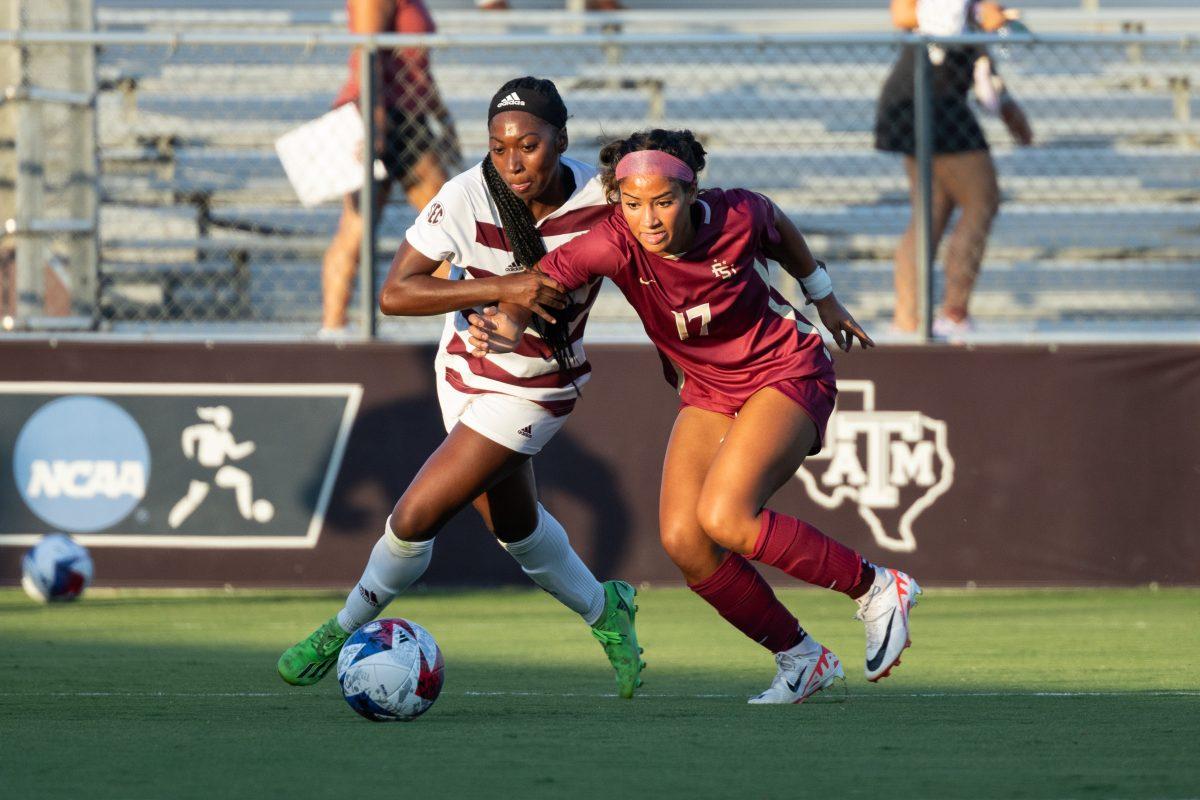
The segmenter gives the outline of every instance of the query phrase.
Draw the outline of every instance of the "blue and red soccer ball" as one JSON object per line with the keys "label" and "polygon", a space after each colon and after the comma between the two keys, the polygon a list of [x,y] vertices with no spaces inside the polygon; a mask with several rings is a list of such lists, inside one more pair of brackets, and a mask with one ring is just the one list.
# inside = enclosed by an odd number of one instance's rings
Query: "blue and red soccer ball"
{"label": "blue and red soccer ball", "polygon": [[432,636],[422,627],[406,619],[382,619],[367,624],[357,630],[344,644],[337,663],[337,676],[347,703],[359,714],[372,721],[413,721],[430,708],[442,689],[444,674],[444,661],[440,650]]}
{"label": "blue and red soccer ball", "polygon": [[31,598],[42,603],[74,600],[80,596],[93,578],[93,564],[88,550],[64,533],[45,535],[24,557],[22,563],[22,587]]}

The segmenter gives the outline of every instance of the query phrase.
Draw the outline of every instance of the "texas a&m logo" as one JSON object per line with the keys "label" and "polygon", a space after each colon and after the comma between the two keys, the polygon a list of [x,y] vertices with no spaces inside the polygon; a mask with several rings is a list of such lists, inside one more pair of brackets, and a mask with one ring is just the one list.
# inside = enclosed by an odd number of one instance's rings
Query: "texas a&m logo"
{"label": "texas a&m logo", "polygon": [[833,509],[848,501],[854,504],[880,547],[891,551],[912,552],[918,549],[913,526],[917,517],[952,486],[955,466],[947,444],[947,424],[914,411],[876,410],[874,381],[855,380],[838,381],[838,401],[829,423],[822,451],[808,459],[796,474],[813,500],[825,508]]}

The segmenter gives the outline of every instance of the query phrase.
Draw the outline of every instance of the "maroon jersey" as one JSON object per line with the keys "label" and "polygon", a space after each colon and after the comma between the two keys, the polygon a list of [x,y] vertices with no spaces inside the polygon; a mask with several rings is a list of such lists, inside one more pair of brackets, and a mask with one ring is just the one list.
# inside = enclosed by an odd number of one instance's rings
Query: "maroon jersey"
{"label": "maroon jersey", "polygon": [[606,220],[541,259],[540,269],[573,290],[597,276],[609,277],[629,300],[663,359],[668,381],[678,390],[684,403],[726,414],[734,414],[757,389],[784,381],[815,380],[834,385],[833,361],[819,334],[782,295],[770,286],[763,247],[779,241],[771,201],[749,190],[706,189],[697,196],[700,214],[692,249],[676,258],[650,253],[640,245],[615,204]]}

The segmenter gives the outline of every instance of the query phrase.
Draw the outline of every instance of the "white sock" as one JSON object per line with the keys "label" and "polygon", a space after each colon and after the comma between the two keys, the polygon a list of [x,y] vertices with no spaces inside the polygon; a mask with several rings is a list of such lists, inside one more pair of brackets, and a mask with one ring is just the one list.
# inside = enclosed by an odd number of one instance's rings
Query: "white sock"
{"label": "white sock", "polygon": [[802,640],[786,652],[797,657],[811,657],[819,655],[821,651],[821,645],[811,635],[806,633]]}
{"label": "white sock", "polygon": [[389,516],[383,535],[374,546],[363,574],[358,583],[347,597],[344,608],[337,614],[338,623],[346,632],[351,632],[378,616],[391,600],[406,589],[424,573],[430,563],[434,541],[410,542],[400,540],[392,533]]}
{"label": "white sock", "polygon": [[586,624],[593,625],[604,611],[605,599],[603,587],[573,549],[561,524],[539,503],[538,508],[538,525],[528,537],[516,542],[500,544],[521,565],[522,569],[534,582],[569,608],[582,616]]}

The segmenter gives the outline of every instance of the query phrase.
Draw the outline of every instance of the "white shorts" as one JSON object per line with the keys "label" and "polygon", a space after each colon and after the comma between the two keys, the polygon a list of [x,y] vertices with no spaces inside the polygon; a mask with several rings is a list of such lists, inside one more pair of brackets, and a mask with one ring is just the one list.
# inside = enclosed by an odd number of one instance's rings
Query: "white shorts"
{"label": "white shorts", "polygon": [[554,416],[545,408],[531,401],[508,395],[493,393],[472,394],[458,391],[440,375],[436,381],[439,402],[447,434],[460,423],[489,439],[513,451],[535,456],[553,437],[565,423],[570,414]]}

